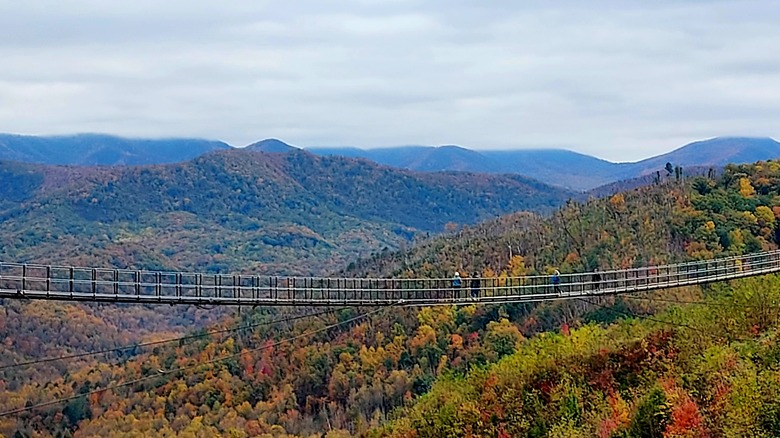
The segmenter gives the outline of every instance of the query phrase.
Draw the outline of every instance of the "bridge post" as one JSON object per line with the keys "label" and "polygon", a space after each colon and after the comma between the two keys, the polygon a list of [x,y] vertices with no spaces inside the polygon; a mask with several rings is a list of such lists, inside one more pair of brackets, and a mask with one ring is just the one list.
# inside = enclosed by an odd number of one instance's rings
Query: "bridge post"
{"label": "bridge post", "polygon": [[645,286],[646,282],[646,271],[643,267],[641,268],[637,268],[635,272],[636,277],[637,277],[636,283],[636,288],[637,290],[641,289]]}
{"label": "bridge post", "polygon": [[680,284],[682,277],[682,265],[676,265],[674,268],[674,285],[676,286],[680,286]]}
{"label": "bridge post", "polygon": [[73,267],[69,267],[69,291],[71,299],[73,297],[74,289],[74,269]]}
{"label": "bridge post", "polygon": [[381,295],[381,299],[386,302],[390,302],[394,296],[393,279],[383,279],[382,282]]}
{"label": "bridge post", "polygon": [[23,293],[26,289],[26,283],[27,269],[27,265],[25,264],[23,264],[22,269],[22,275],[21,290]]}
{"label": "bridge post", "polygon": [[51,287],[51,266],[46,265],[46,293],[47,299],[50,295]]}
{"label": "bridge post", "polygon": [[586,294],[585,293],[585,279],[588,274],[578,274],[574,276],[573,275],[572,279],[575,280],[574,290],[575,294],[582,295]]}
{"label": "bridge post", "polygon": [[115,296],[119,294],[119,271],[115,269],[114,271],[113,269],[113,288],[114,294]]}

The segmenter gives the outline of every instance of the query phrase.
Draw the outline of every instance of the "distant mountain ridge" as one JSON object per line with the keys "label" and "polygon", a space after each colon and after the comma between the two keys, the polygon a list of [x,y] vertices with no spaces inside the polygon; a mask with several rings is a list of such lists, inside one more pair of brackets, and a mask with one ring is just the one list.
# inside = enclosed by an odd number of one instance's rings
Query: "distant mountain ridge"
{"label": "distant mountain ridge", "polygon": [[[721,167],[730,163],[748,163],[780,157],[780,143],[770,138],[720,137],[691,143],[669,153],[632,163],[615,163],[565,149],[528,149],[501,151],[476,151],[453,145],[437,146],[407,146],[371,149],[363,149],[348,147],[313,147],[305,149],[321,156],[339,156],[367,159],[387,166],[423,172],[453,171],[496,174],[517,174],[536,179],[550,185],[580,191],[586,191],[623,180],[632,179],[663,170],[667,162],[684,167]],[[9,135],[0,134],[0,159],[47,164],[89,165],[138,165],[159,164],[188,161],[205,153],[232,148],[226,142],[194,139],[164,139],[160,140],[130,139],[106,135],[86,134],[71,136],[44,137]],[[246,146],[246,150],[272,153],[287,153],[301,149],[271,137]]]}
{"label": "distant mountain ridge", "polygon": [[669,153],[628,164],[627,168],[631,169],[632,175],[644,175],[664,167],[667,162],[682,166],[721,167],[727,164],[745,164],[767,159],[780,158],[780,143],[771,138],[721,137],[694,142],[677,149]]}
{"label": "distant mountain ridge", "polygon": [[0,160],[8,160],[46,164],[71,165],[137,165],[162,164],[186,161],[211,151],[231,149],[230,145],[223,142],[199,139],[172,138],[168,139],[133,139],[101,134],[82,134],[67,136],[29,136],[0,134]]}
{"label": "distant mountain ridge", "polygon": [[771,138],[719,137],[689,144],[666,154],[631,163],[615,163],[567,150],[555,149],[496,151],[474,151],[455,146],[411,146],[363,150],[355,148],[309,148],[312,152],[325,155],[340,155],[366,158],[386,165],[420,171],[464,171],[486,173],[508,173],[521,174],[549,184],[576,190],[585,191],[626,179],[632,179],[663,170],[667,162],[684,167],[721,167],[731,163],[741,164],[780,157],[780,143]]}

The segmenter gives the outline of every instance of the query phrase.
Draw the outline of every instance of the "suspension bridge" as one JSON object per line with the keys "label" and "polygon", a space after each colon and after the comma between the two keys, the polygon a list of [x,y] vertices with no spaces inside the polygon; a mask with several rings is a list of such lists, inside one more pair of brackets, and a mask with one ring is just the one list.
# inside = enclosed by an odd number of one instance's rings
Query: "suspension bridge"
{"label": "suspension bridge", "polygon": [[420,306],[480,303],[536,302],[646,291],[709,283],[780,272],[780,249],[743,255],[657,266],[560,275],[560,284],[552,284],[550,276],[529,276],[505,278],[462,278],[462,287],[454,287],[451,278],[346,278],[290,277],[169,272],[25,264],[0,262],[0,299],[53,300],[84,302],[162,304],[177,305],[272,306],[375,306],[393,305]]}

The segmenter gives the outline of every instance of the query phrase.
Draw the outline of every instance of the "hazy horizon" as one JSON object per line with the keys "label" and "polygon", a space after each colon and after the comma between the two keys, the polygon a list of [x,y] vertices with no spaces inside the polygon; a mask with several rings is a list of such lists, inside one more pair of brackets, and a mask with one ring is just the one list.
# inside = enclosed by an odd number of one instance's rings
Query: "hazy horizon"
{"label": "hazy horizon", "polygon": [[730,135],[780,137],[780,90],[780,61],[770,54],[780,52],[780,3],[764,0],[703,2],[680,0],[634,3],[605,0],[583,3],[572,0],[540,3],[442,1],[366,0],[277,2],[138,1],[105,3],[86,0],[14,2],[0,0],[0,54],[5,62],[0,74],[0,130],[48,135],[78,132],[109,132],[124,136],[218,138],[240,146],[265,137],[277,137],[298,145],[359,145],[364,148],[408,144],[459,144],[475,150],[564,147],[612,161],[636,161],[700,139]]}
{"label": "hazy horizon", "polygon": [[738,136],[730,135],[718,137],[711,137],[699,139],[685,144],[678,145],[660,153],[646,156],[633,160],[616,161],[578,150],[574,147],[561,146],[539,147],[532,146],[500,149],[482,148],[475,148],[464,145],[453,144],[449,143],[432,145],[416,144],[383,145],[371,147],[348,145],[297,145],[279,138],[273,137],[263,138],[246,144],[238,145],[232,144],[224,140],[212,138],[187,136],[183,137],[165,136],[155,137],[127,136],[108,133],[84,132],[69,134],[35,134],[0,132],[0,135],[43,137],[102,136],[112,137],[135,140],[163,140],[184,139],[222,142],[233,148],[239,149],[244,148],[256,143],[268,140],[278,140],[288,145],[305,150],[332,149],[387,150],[402,148],[412,148],[417,147],[428,148],[457,147],[477,152],[488,152],[561,150],[589,156],[605,161],[619,164],[638,162],[674,151],[692,143],[720,138],[767,138],[777,141],[774,137],[750,136]]}

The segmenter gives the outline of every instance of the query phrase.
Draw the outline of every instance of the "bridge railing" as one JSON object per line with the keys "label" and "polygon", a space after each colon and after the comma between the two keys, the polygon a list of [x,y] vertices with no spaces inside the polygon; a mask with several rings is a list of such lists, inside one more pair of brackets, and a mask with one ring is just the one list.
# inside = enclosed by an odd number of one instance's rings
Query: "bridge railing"
{"label": "bridge railing", "polygon": [[405,279],[292,277],[144,271],[137,270],[69,267],[11,263],[0,263],[0,290],[34,294],[38,298],[66,299],[71,298],[153,302],[216,302],[228,300],[232,303],[349,303],[353,304],[390,303],[402,300],[410,303],[445,302],[472,297],[473,292],[482,300],[495,301],[528,298],[644,290],[709,282],[780,271],[780,250],[759,253],[674,264],[598,272],[562,274],[560,285],[552,285],[550,275],[498,278],[478,278],[478,287],[472,289],[472,278],[462,277],[461,287],[454,287],[451,278],[427,278]]}

